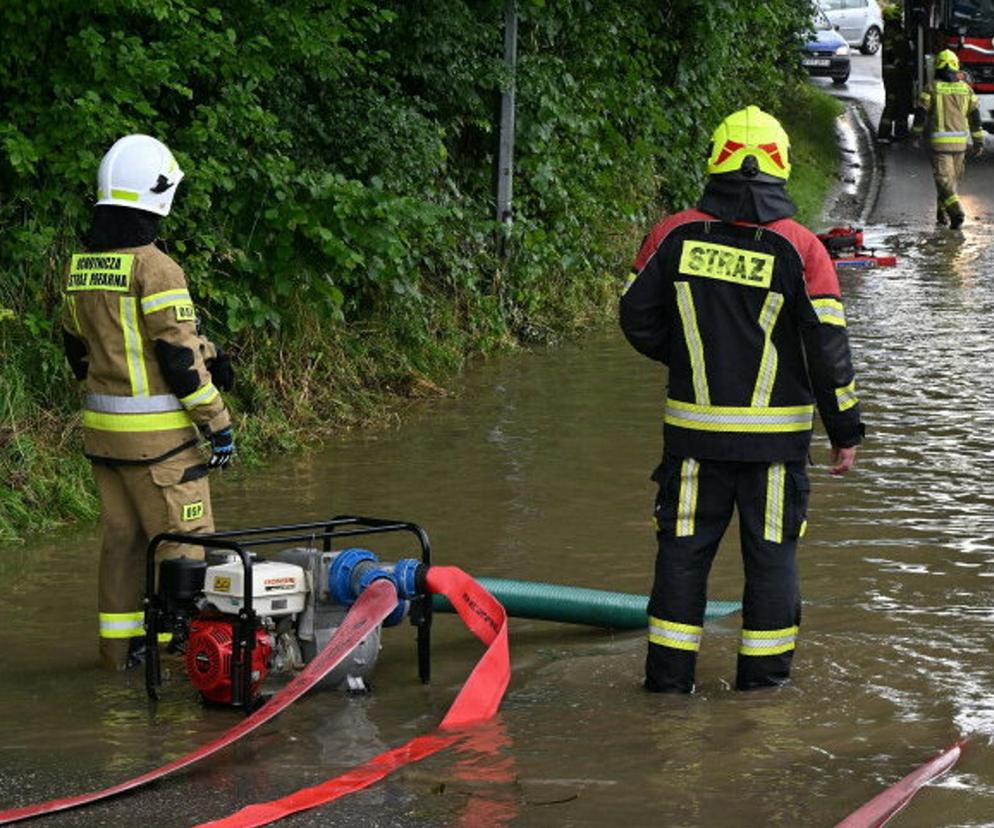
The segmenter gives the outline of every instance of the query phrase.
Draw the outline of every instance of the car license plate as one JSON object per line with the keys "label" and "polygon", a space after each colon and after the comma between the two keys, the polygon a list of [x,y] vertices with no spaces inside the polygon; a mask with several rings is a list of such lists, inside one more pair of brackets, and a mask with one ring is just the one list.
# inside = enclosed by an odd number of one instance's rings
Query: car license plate
{"label": "car license plate", "polygon": [[830,59],[802,59],[802,65],[808,67],[826,67],[830,66]]}

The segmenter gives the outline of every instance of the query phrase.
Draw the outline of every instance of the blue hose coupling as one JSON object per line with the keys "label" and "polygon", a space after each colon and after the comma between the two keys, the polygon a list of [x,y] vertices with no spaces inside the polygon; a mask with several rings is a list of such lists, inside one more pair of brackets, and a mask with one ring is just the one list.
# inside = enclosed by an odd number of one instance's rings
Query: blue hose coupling
{"label": "blue hose coupling", "polygon": [[[366,569],[359,578],[358,589],[360,593],[376,580],[385,579],[397,588],[389,569],[378,567]],[[399,599],[396,608],[383,620],[383,626],[387,627],[396,625],[407,615],[409,607],[407,600]]]}
{"label": "blue hose coupling", "polygon": [[397,588],[399,598],[409,600],[420,596],[417,586],[417,577],[419,569],[423,567],[422,563],[415,559],[400,559],[393,565],[392,576]]}
{"label": "blue hose coupling", "polygon": [[328,589],[335,601],[347,607],[353,605],[361,589],[353,589],[353,573],[357,566],[362,563],[376,564],[378,560],[375,554],[368,550],[360,548],[349,548],[341,551],[335,558],[329,570],[328,579]]}

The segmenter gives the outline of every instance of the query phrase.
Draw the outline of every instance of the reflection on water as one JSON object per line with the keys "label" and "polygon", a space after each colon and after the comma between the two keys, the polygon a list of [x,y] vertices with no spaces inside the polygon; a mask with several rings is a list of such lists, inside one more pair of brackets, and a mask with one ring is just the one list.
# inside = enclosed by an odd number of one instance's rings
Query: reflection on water
{"label": "reflection on water", "polygon": [[[700,692],[691,698],[651,697],[639,690],[643,637],[512,619],[513,683],[487,750],[442,752],[343,802],[290,821],[300,825],[594,825],[632,823],[668,825],[830,825],[961,735],[973,738],[956,770],[917,798],[894,825],[980,825],[994,813],[994,663],[994,520],[991,322],[994,317],[994,257],[982,226],[968,224],[962,234],[880,227],[868,231],[868,244],[896,252],[899,267],[842,275],[869,437],[853,476],[831,480],[823,437],[814,446],[812,525],[801,552],[805,615],[793,686],[774,693],[737,694],[730,690],[739,625],[735,616],[709,625],[699,663]],[[654,548],[649,522],[653,490],[647,476],[659,455],[663,375],[607,329],[564,349],[509,357],[479,366],[453,387],[457,397],[429,402],[397,430],[347,436],[317,453],[256,473],[227,476],[216,489],[218,521],[226,528],[358,513],[414,520],[429,529],[438,563],[454,563],[475,574],[648,593]],[[139,676],[106,676],[94,670],[95,532],[87,528],[0,556],[0,699],[0,803],[7,805],[88,789],[145,770],[210,739],[238,720],[236,714],[202,708],[181,678],[170,682],[157,709],[149,710]],[[51,819],[53,825],[117,824],[125,813],[161,825],[186,825],[326,779],[435,726],[481,650],[451,615],[436,618],[433,686],[417,685],[413,633],[406,624],[386,631],[372,695],[360,699],[318,692],[207,765],[115,802]],[[734,528],[712,574],[711,598],[735,599],[742,589]],[[376,547],[385,559],[413,552],[400,540]]]}

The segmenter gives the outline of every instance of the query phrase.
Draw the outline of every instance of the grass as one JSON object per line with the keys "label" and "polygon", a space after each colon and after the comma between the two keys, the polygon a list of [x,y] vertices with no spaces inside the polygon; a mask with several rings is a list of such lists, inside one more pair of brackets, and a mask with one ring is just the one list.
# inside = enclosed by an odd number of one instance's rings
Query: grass
{"label": "grass", "polygon": [[835,119],[845,111],[844,105],[836,98],[823,91],[808,84],[801,84],[797,89],[796,96],[784,109],[781,120],[791,139],[792,170],[788,190],[798,209],[796,220],[810,227],[817,223],[827,196],[837,183],[841,157],[835,129]]}

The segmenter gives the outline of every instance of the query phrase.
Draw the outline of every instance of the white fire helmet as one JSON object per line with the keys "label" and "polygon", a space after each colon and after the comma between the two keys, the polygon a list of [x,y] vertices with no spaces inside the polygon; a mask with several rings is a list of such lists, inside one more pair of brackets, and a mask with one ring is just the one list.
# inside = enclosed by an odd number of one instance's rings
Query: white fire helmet
{"label": "white fire helmet", "polygon": [[168,215],[177,187],[184,175],[170,151],[162,142],[148,135],[131,134],[117,140],[101,161],[97,176],[97,204],[123,206],[146,211],[162,216]]}

